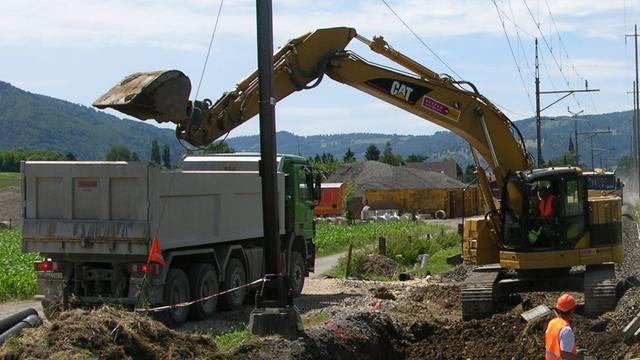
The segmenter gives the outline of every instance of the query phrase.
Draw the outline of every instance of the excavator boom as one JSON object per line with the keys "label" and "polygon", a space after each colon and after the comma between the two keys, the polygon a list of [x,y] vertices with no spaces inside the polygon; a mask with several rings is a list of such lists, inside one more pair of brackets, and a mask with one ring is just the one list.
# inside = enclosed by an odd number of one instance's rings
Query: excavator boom
{"label": "excavator boom", "polygon": [[[468,91],[448,77],[442,77],[392,48],[380,37],[369,40],[359,35],[354,28],[340,27],[313,31],[290,41],[274,54],[274,78],[275,100],[279,101],[294,92],[315,87],[327,75],[336,81],[346,84],[448,129],[464,138],[484,159],[492,169],[499,182],[510,172],[532,168],[532,161],[516,128],[507,117],[476,90]],[[177,124],[177,136],[197,146],[205,146],[256,115],[258,110],[257,70],[238,83],[235,89],[225,93],[214,104],[209,100],[189,102],[190,81],[184,74],[176,70],[139,73],[130,75],[94,102],[94,106],[101,108],[110,107],[140,119],[154,119],[160,122],[170,121]],[[374,51],[405,67],[411,73],[404,73],[368,62],[356,54],[344,49],[353,38],[363,41]]]}

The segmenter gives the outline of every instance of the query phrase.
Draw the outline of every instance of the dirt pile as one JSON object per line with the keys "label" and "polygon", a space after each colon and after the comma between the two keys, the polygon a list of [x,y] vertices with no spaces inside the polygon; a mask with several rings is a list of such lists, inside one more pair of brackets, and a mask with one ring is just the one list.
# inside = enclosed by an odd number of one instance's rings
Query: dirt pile
{"label": "dirt pile", "polygon": [[401,268],[397,262],[385,256],[379,255],[369,255],[364,258],[362,266],[363,273],[368,275],[391,276],[399,272]]}
{"label": "dirt pile", "polygon": [[355,184],[356,188],[356,196],[362,196],[367,189],[406,189],[429,188],[461,188],[466,186],[466,185],[446,175],[440,173],[418,169],[399,166],[393,166],[383,163],[375,161],[366,161],[343,166],[339,169],[326,180],[329,182],[347,182]]}
{"label": "dirt pile", "polygon": [[397,327],[392,319],[387,314],[376,312],[367,312],[349,316],[343,319],[330,320],[321,325],[306,330],[304,335],[296,340],[291,341],[274,338],[268,338],[261,341],[254,341],[237,349],[228,357],[232,359],[302,359],[306,360],[347,359],[401,359],[405,356],[403,351],[406,334],[402,329]]}
{"label": "dirt pile", "polygon": [[174,331],[149,317],[109,307],[103,307],[99,309],[90,311],[78,309],[61,313],[58,318],[38,328],[26,330],[20,337],[9,341],[0,350],[0,359],[170,359],[217,358],[217,345],[209,338],[203,336],[189,335]]}

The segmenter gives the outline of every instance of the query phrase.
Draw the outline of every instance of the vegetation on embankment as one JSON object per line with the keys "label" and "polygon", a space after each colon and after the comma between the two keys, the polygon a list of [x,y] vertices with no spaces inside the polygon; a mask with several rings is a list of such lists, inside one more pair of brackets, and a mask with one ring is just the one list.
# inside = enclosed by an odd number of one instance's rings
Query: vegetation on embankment
{"label": "vegetation on embankment", "polygon": [[[397,279],[397,273],[403,271],[412,271],[419,255],[424,253],[429,255],[428,265],[420,270],[417,274],[436,273],[448,270],[450,267],[446,262],[447,257],[460,252],[461,237],[458,233],[445,226],[408,221],[396,221],[398,222],[372,223],[350,225],[342,224],[334,225],[322,223],[318,225],[318,232],[315,242],[320,256],[346,251],[350,242],[354,246],[350,276],[357,278],[377,280],[392,279]],[[392,274],[381,274],[371,273],[371,268],[368,257],[377,253],[377,246],[379,237],[384,237],[386,241],[386,249],[388,258],[398,263],[398,270]],[[342,277],[346,274],[346,257],[342,257],[338,264],[329,274]]]}

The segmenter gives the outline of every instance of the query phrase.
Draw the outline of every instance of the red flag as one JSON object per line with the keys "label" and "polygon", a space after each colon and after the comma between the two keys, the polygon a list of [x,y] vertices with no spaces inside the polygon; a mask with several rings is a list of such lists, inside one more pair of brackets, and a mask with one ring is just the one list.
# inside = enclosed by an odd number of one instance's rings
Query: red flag
{"label": "red flag", "polygon": [[157,240],[157,238],[154,238],[149,252],[148,262],[152,262],[157,263],[163,267],[167,266],[163,256],[162,255],[162,251]]}

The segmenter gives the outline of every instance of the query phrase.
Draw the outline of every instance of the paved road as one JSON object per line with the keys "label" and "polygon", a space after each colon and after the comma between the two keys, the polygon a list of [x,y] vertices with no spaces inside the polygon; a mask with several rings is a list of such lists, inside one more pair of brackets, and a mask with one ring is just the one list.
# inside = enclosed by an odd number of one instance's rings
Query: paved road
{"label": "paved road", "polygon": [[347,253],[339,253],[337,254],[319,258],[316,259],[315,264],[315,272],[309,276],[313,278],[317,278],[321,276],[332,268],[337,264],[339,258],[345,255]]}

